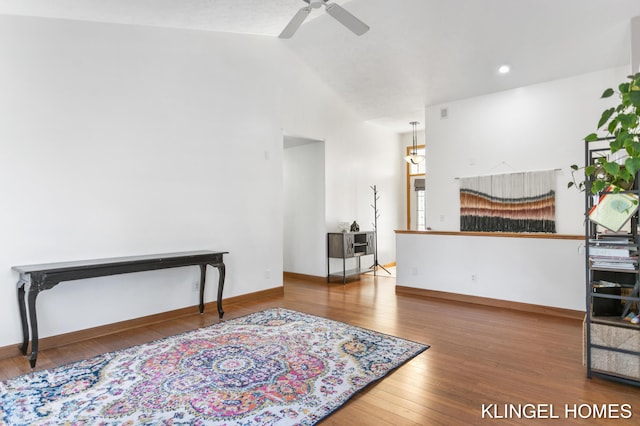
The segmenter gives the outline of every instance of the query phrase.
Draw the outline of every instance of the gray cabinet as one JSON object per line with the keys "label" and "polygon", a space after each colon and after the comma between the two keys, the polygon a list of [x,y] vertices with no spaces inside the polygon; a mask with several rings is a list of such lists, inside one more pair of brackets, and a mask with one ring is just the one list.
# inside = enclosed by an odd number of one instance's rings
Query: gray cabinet
{"label": "gray cabinet", "polygon": [[[327,281],[329,282],[332,277],[341,277],[344,284],[348,276],[360,275],[361,271],[360,257],[374,254],[374,244],[375,238],[373,230],[363,232],[351,232],[327,233]],[[337,272],[331,272],[331,259],[342,259],[342,270]],[[347,269],[348,263],[353,269]],[[355,261],[349,260],[354,258]]]}

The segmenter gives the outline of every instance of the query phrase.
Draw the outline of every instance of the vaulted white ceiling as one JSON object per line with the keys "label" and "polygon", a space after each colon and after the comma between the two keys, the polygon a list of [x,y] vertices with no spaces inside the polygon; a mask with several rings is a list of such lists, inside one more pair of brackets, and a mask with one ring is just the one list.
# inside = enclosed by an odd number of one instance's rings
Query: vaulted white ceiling
{"label": "vaulted white ceiling", "polygon": [[[370,26],[371,30],[362,36],[355,36],[322,10],[315,10],[291,40],[280,40],[304,60],[366,120],[370,120],[399,132],[410,131],[409,121],[422,121],[424,106],[432,105],[585,73],[611,67],[630,64],[630,19],[640,15],[640,0],[356,0],[336,2]],[[0,13],[82,20],[252,34],[276,37],[299,8],[307,5],[300,0],[0,0]],[[500,76],[496,69],[505,62],[511,66],[512,73]]]}

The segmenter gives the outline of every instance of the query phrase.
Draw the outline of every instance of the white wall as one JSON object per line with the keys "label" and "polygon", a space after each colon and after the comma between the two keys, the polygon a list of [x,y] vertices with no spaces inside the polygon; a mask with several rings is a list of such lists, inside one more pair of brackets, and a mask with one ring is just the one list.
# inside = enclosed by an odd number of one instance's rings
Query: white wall
{"label": "white wall", "polygon": [[[342,221],[357,221],[361,231],[372,230],[374,218],[373,209],[373,193],[371,186],[376,185],[379,197],[378,208],[380,215],[378,222],[378,258],[380,265],[396,261],[395,248],[395,231],[402,225],[401,209],[404,202],[404,193],[397,192],[398,182],[402,177],[402,161],[398,156],[398,135],[390,134],[375,126],[368,126],[360,136],[347,129],[343,139],[338,143],[326,145],[327,216],[327,231],[338,232],[338,223]],[[362,265],[368,267],[367,261],[363,260]]]}
{"label": "white wall", "polygon": [[452,235],[397,234],[397,253],[398,257],[397,278],[398,285],[468,295],[575,310],[584,310],[585,300],[584,261],[583,241],[574,240],[558,240],[527,238],[481,237],[471,237]]}
{"label": "white wall", "polygon": [[[438,231],[459,231],[459,187],[456,177],[485,175],[518,171],[558,169],[556,195],[556,229],[559,234],[583,234],[584,194],[566,187],[571,178],[570,165],[584,163],[584,144],[582,138],[595,130],[602,111],[616,100],[601,100],[600,96],[606,87],[616,87],[628,73],[628,67],[612,69],[426,108],[426,170],[427,226]],[[575,309],[584,308],[584,256],[578,252],[580,241],[538,240],[452,236],[397,236],[398,285],[446,291]],[[448,118],[440,119],[440,108],[448,108]],[[479,273],[479,282],[472,283],[470,277]],[[556,294],[559,298],[550,300],[547,294]]]}
{"label": "white wall", "polygon": [[[283,221],[282,134],[304,135],[326,141],[327,223],[344,216],[365,219],[369,184],[379,180],[383,187],[397,181],[395,166],[384,165],[374,170],[369,166],[388,162],[388,146],[397,147],[397,136],[363,122],[276,38],[7,16],[0,16],[0,187],[2,239],[0,245],[0,346],[17,343],[21,336],[16,298],[14,265],[203,249],[228,250],[225,298],[281,286]],[[48,336],[197,304],[192,284],[197,278],[197,267],[102,278],[85,282],[64,283],[38,296],[41,337]],[[395,257],[393,235],[383,240],[385,252]],[[205,300],[215,300],[214,285],[209,285]],[[390,234],[398,225],[388,216]],[[209,283],[215,283],[216,273],[211,272]],[[357,167],[358,173],[343,173]],[[389,195],[387,203],[398,202]]]}
{"label": "white wall", "polygon": [[324,142],[318,141],[287,147],[285,138],[285,146],[283,158],[284,204],[284,236],[283,241],[284,251],[283,255],[284,271],[309,275],[320,276],[326,276],[326,230]]}
{"label": "white wall", "polygon": [[631,23],[631,73],[634,74],[640,72],[640,16],[632,18]]}
{"label": "white wall", "polygon": [[[606,87],[616,87],[628,73],[628,66],[521,88],[426,108],[426,165],[428,172],[427,189],[427,225],[434,230],[459,231],[459,187],[456,177],[485,175],[519,171],[557,169],[556,218],[557,233],[578,234],[583,232],[584,195],[573,189],[567,189],[567,182],[571,179],[570,165],[584,163],[584,136],[595,131],[601,114],[615,99],[600,100],[600,96]],[[440,108],[448,107],[448,118],[440,119]]]}

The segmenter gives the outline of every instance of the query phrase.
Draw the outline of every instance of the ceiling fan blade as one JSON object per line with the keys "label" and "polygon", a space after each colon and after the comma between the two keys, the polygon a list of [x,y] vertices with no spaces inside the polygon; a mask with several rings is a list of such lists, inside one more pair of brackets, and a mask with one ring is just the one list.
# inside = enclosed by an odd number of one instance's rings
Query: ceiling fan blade
{"label": "ceiling fan blade", "polygon": [[326,6],[326,12],[350,30],[357,35],[362,35],[368,31],[370,27],[361,21],[349,12],[337,4],[332,3],[327,5]]}
{"label": "ceiling fan blade", "polygon": [[307,17],[311,11],[311,7],[304,7],[298,11],[284,29],[279,36],[279,38],[286,39],[291,38],[302,24]]}

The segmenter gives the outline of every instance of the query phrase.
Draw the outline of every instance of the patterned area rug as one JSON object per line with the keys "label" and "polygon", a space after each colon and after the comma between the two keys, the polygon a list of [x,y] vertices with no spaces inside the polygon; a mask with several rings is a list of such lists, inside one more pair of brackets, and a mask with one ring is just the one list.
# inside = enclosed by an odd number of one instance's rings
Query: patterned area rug
{"label": "patterned area rug", "polygon": [[149,425],[313,425],[335,410],[361,389],[427,349],[428,346],[310,315],[283,309],[271,309],[175,336],[52,369],[39,371],[0,383],[0,424],[15,425],[120,425],[124,424]]}

